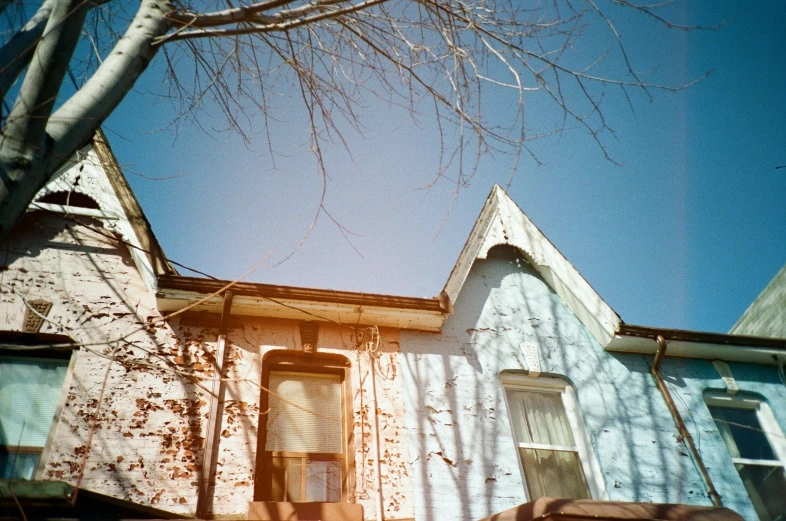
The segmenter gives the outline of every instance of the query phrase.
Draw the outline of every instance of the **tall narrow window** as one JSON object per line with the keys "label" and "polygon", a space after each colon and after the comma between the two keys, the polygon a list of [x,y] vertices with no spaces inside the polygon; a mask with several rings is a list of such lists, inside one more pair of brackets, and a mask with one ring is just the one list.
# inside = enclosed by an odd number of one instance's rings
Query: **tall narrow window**
{"label": "tall narrow window", "polygon": [[603,489],[596,463],[589,451],[589,446],[572,389],[563,381],[547,377],[531,378],[509,375],[503,375],[508,407],[521,465],[530,500],[542,497],[554,497],[580,499],[601,498]]}
{"label": "tall narrow window", "polygon": [[755,397],[743,396],[730,397],[720,393],[709,393],[704,395],[710,412],[729,452],[756,511],[761,521],[780,520],[786,518],[786,441],[780,428],[766,403]]}
{"label": "tall narrow window", "polygon": [[346,368],[333,366],[320,358],[286,357],[278,355],[265,364],[263,380],[270,393],[262,392],[269,411],[263,419],[264,444],[261,448],[260,470],[257,474],[257,499],[298,502],[341,502],[347,498],[348,468],[348,430],[346,408]]}
{"label": "tall narrow window", "polygon": [[0,353],[0,479],[32,479],[48,437],[59,401],[67,371],[69,360],[60,358],[41,358],[10,356]]}

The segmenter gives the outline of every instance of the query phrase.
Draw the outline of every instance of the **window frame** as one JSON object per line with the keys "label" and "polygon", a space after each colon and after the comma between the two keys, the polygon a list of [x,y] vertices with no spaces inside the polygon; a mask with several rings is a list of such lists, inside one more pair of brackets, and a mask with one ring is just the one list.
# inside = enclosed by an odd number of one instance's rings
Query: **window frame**
{"label": "window frame", "polygon": [[[350,380],[350,362],[343,356],[330,353],[306,353],[301,351],[275,350],[264,354],[262,362],[262,387],[269,388],[270,372],[290,372],[310,374],[331,374],[340,376],[342,385],[341,408],[343,417],[342,434],[342,447],[344,451],[341,460],[342,480],[341,503],[354,502],[355,480],[353,420],[353,410]],[[267,415],[260,414],[257,445],[256,468],[254,479],[254,501],[272,501],[272,461],[274,457],[296,457],[335,458],[336,454],[330,453],[317,453],[273,452],[265,450],[267,434]],[[260,412],[269,410],[269,394],[262,388],[260,398]],[[302,474],[305,476],[305,467]]]}
{"label": "window frame", "polygon": [[62,412],[66,405],[79,351],[78,344],[70,349],[54,349],[43,346],[58,344],[75,344],[74,339],[66,335],[42,333],[30,333],[14,331],[0,331],[0,344],[24,346],[29,346],[31,349],[18,349],[0,348],[0,360],[5,359],[40,361],[55,360],[67,360],[68,362],[57,404],[54,411],[44,447],[14,446],[12,451],[4,444],[1,450],[9,454],[15,453],[24,454],[39,454],[39,458],[32,475],[32,480],[40,480],[45,478],[46,464],[53,447]]}
{"label": "window frame", "polygon": [[[757,466],[775,468],[781,467],[786,474],[786,438],[767,401],[763,398],[745,393],[730,395],[723,391],[710,390],[703,392],[708,414],[717,430],[716,420],[709,409],[711,407],[746,410],[755,412],[763,433],[769,443],[774,455],[779,459],[775,460],[766,460],[734,457],[725,442],[720,440],[735,467],[735,472],[739,475],[736,465]],[[718,430],[719,437],[722,434]],[[746,491],[750,497],[750,492]]]}
{"label": "window frame", "polygon": [[[591,499],[596,500],[608,500],[608,495],[603,477],[597,457],[592,446],[574,389],[568,382],[560,378],[545,376],[530,377],[526,374],[508,373],[501,373],[500,378],[503,389],[503,394],[513,441],[516,448],[516,456],[527,499],[531,501],[531,496],[519,450],[521,448],[542,449],[573,452],[578,454]],[[548,392],[559,394],[574,438],[574,447],[519,442],[513,430],[513,421],[507,390],[516,390],[529,391],[541,393]]]}

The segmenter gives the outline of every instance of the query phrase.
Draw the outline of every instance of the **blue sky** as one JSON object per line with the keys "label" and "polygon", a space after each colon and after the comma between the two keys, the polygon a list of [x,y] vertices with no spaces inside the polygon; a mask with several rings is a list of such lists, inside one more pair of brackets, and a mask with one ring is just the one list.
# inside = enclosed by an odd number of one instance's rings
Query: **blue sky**
{"label": "blue sky", "polygon": [[[639,16],[625,14],[618,26],[635,66],[662,82],[679,86],[713,70],[709,76],[683,92],[633,96],[634,114],[621,97],[610,92],[604,108],[617,137],[607,142],[609,152],[621,166],[609,162],[586,134],[576,128],[532,144],[544,164],[521,160],[508,193],[623,319],[632,324],[725,332],[786,261],[786,171],[786,159],[786,1],[757,1],[689,2],[672,8],[674,18],[704,25],[727,21],[719,29],[686,33],[655,26]],[[170,104],[152,95],[161,79],[153,69],[105,125],[119,163],[150,177],[187,174],[171,180],[151,181],[131,173],[127,175],[168,257],[221,278],[236,278],[271,251],[271,259],[248,279],[257,282],[429,297],[438,295],[493,183],[507,183],[511,159],[503,156],[484,161],[472,184],[453,198],[450,182],[440,182],[428,190],[416,190],[434,178],[438,143],[429,124],[414,125],[402,111],[369,100],[363,135],[350,134],[351,158],[338,146],[326,150],[330,176],[326,198],[327,209],[344,226],[356,234],[349,245],[336,225],[323,216],[300,248],[285,262],[277,264],[297,247],[317,210],[322,183],[304,138],[282,139],[275,166],[266,152],[263,134],[254,134],[247,146],[231,133],[208,135],[189,125],[177,135],[157,131],[175,114]],[[295,112],[282,117],[274,132],[276,136],[296,135],[303,122]],[[528,117],[547,121],[554,116],[535,96],[527,100]],[[577,52],[601,53],[609,42],[595,39],[592,27]],[[511,109],[503,99],[488,109],[502,114]],[[210,126],[212,113],[208,106],[202,120]]]}

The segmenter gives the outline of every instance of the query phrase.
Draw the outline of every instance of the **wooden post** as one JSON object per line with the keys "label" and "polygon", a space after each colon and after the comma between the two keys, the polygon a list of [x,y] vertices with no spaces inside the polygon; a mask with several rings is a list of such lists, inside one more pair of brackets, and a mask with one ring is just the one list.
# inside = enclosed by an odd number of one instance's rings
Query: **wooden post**
{"label": "wooden post", "polygon": [[224,301],[217,342],[216,365],[212,389],[213,395],[210,402],[210,408],[204,453],[200,474],[196,513],[196,518],[205,519],[212,516],[212,506],[215,487],[215,480],[220,439],[223,421],[224,398],[226,390],[226,384],[223,380],[226,363],[226,338],[233,297],[232,290],[227,290],[224,294]]}

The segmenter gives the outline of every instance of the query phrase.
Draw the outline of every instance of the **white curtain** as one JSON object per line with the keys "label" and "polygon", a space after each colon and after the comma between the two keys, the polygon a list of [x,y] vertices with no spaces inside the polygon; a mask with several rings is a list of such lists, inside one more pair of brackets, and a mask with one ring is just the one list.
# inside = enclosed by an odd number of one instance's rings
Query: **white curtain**
{"label": "white curtain", "polygon": [[516,390],[507,390],[513,421],[514,431],[518,442],[566,446],[574,446],[575,444],[560,393]]}

